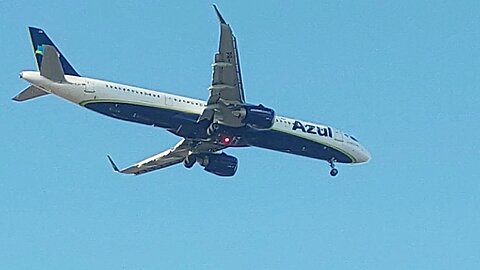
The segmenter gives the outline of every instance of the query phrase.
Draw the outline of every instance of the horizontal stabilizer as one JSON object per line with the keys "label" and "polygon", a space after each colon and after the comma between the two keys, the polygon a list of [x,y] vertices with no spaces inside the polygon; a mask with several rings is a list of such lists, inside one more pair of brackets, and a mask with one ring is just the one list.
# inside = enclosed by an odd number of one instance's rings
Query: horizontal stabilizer
{"label": "horizontal stabilizer", "polygon": [[43,57],[42,64],[40,68],[40,75],[52,81],[57,82],[65,82],[64,72],[59,58],[59,54],[55,47],[48,45],[44,45],[43,52]]}
{"label": "horizontal stabilizer", "polygon": [[49,94],[49,93],[46,92],[42,90],[37,87],[32,85],[33,86],[30,86],[24,90],[12,99],[13,100],[20,102],[24,101],[38,97]]}

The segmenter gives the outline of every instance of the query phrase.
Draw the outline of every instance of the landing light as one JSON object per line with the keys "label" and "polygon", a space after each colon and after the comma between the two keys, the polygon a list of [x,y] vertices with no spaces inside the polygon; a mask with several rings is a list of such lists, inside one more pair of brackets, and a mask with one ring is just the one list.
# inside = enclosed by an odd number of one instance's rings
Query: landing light
{"label": "landing light", "polygon": [[226,145],[227,145],[231,142],[231,138],[227,136],[225,136],[224,138],[223,136],[222,143]]}

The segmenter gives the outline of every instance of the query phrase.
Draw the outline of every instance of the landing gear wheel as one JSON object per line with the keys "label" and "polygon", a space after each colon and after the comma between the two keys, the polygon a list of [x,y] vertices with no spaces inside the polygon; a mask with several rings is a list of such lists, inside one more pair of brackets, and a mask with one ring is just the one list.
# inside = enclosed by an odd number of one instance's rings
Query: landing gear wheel
{"label": "landing gear wheel", "polygon": [[187,156],[184,161],[184,166],[189,169],[190,168],[192,168],[194,166],[196,162],[196,158],[191,156]]}
{"label": "landing gear wheel", "polygon": [[207,134],[210,136],[214,134],[219,128],[219,124],[217,123],[214,123],[210,124],[210,125],[207,130]]}
{"label": "landing gear wheel", "polygon": [[329,161],[330,166],[331,168],[330,175],[333,177],[337,175],[338,174],[338,170],[335,167],[335,158],[331,158]]}

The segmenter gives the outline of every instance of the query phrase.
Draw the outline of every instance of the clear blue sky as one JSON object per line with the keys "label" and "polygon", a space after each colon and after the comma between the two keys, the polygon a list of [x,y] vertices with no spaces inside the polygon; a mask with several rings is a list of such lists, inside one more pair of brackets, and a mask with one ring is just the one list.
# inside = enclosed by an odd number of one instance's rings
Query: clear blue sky
{"label": "clear blue sky", "polygon": [[370,150],[374,159],[365,166],[339,166],[339,176],[331,179],[325,162],[253,148],[227,150],[240,159],[238,174],[229,180],[206,173],[199,167],[188,170],[178,166],[138,177],[113,174],[105,156],[110,153],[122,167],[174,145],[178,138],[163,130],[110,119],[51,96],[23,103],[15,103],[9,99],[28,85],[17,77],[20,70],[36,69],[26,26],[43,27],[73,65],[83,75],[207,99],[213,55],[218,45],[218,23],[209,1],[36,1],[0,1],[1,64],[2,84],[0,103],[2,134],[0,172],[0,269],[480,269],[480,146],[478,138],[480,131],[480,1],[216,1],[238,38],[247,100],[275,108],[279,114],[332,125],[352,133]]}

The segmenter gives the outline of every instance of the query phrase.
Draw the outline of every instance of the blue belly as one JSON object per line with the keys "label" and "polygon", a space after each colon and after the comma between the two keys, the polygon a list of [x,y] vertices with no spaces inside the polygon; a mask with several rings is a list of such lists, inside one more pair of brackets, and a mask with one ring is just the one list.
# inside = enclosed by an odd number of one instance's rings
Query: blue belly
{"label": "blue belly", "polygon": [[169,129],[173,129],[187,122],[190,123],[194,122],[198,119],[198,115],[156,107],[144,106],[135,104],[104,102],[91,102],[84,105],[87,108],[102,114],[115,118],[132,122],[160,127]]}
{"label": "blue belly", "polygon": [[[249,145],[312,158],[326,160],[333,158],[338,162],[345,163],[353,163],[352,159],[344,153],[334,148],[311,141],[306,139],[282,132],[273,130],[266,130],[260,131],[242,128],[238,130],[243,138]],[[164,128],[173,130],[183,125],[195,123],[198,118],[199,114],[192,114],[179,111],[156,107],[133,104],[109,102],[99,102],[93,101],[84,104],[85,107],[102,114],[115,118],[132,122]]]}
{"label": "blue belly", "polygon": [[344,153],[334,148],[311,141],[306,139],[282,132],[274,130],[269,130],[263,131],[256,132],[254,136],[249,136],[248,141],[250,145],[282,152],[314,158],[316,159],[329,160],[333,158],[338,162],[343,163],[353,163],[352,159]]}

